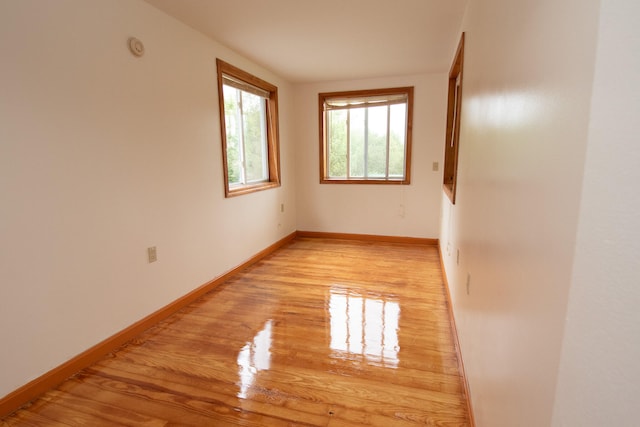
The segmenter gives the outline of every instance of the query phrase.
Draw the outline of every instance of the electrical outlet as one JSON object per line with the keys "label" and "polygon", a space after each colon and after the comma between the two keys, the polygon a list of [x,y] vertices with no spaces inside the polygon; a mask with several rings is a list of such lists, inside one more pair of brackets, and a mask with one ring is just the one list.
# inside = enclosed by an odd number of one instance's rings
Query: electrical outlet
{"label": "electrical outlet", "polygon": [[469,272],[467,276],[466,287],[466,292],[468,296],[470,293],[470,283],[471,277]]}
{"label": "electrical outlet", "polygon": [[151,263],[157,261],[157,251],[155,246],[153,247],[149,247],[148,250],[148,262]]}
{"label": "electrical outlet", "polygon": [[285,210],[284,203],[281,203],[280,206],[280,212],[283,213],[284,213]]}
{"label": "electrical outlet", "polygon": [[439,169],[439,163],[437,162],[433,162],[432,165],[432,171],[437,172]]}
{"label": "electrical outlet", "polygon": [[400,204],[399,207],[398,212],[398,216],[402,218],[406,217],[405,216],[405,209],[404,205]]}

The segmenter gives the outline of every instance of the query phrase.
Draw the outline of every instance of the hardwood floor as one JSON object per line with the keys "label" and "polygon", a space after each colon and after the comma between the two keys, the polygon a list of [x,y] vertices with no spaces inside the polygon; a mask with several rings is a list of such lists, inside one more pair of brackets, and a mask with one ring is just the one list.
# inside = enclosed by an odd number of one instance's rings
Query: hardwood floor
{"label": "hardwood floor", "polygon": [[298,238],[290,244],[244,271],[191,305],[167,319],[91,367],[84,370],[2,421],[1,426],[100,425],[159,426],[402,426],[470,426],[469,417],[449,320],[437,247],[418,245],[308,238]]}

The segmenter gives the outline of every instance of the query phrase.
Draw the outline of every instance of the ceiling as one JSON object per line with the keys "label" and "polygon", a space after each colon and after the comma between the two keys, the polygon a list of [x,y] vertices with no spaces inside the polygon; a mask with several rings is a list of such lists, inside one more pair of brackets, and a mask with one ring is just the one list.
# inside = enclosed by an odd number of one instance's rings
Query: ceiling
{"label": "ceiling", "polygon": [[207,0],[146,0],[147,2],[237,52],[292,82],[316,82],[334,80],[342,80],[448,71],[459,39],[462,17],[468,0]]}

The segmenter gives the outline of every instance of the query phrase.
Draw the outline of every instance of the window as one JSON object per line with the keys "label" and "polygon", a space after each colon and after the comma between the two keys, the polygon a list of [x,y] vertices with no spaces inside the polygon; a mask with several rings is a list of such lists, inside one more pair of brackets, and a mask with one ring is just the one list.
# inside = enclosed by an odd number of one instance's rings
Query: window
{"label": "window", "polygon": [[225,196],[228,197],[280,186],[277,101],[277,87],[218,59],[218,86],[223,150],[223,164],[225,183]]}
{"label": "window", "polygon": [[402,184],[410,184],[410,178],[413,87],[325,93],[319,93],[320,137],[320,183]]}
{"label": "window", "polygon": [[462,86],[463,66],[464,44],[464,34],[463,32],[449,75],[448,96],[447,123],[446,132],[444,170],[443,181],[443,189],[453,204],[455,204],[456,199],[458,158],[459,146],[460,121]]}

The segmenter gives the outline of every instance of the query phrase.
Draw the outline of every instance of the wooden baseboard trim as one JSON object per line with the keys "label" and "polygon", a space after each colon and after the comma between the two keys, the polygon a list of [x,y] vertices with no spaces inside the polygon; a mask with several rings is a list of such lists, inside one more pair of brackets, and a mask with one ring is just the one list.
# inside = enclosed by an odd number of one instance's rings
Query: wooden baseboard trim
{"label": "wooden baseboard trim", "polygon": [[336,233],[328,232],[297,231],[297,237],[318,238],[338,239],[349,240],[354,240],[380,242],[394,243],[415,244],[433,246],[438,246],[438,239],[395,236],[374,235],[364,234]]}
{"label": "wooden baseboard trim", "polygon": [[442,247],[438,242],[438,252],[445,290],[445,295],[447,308],[453,337],[456,350],[456,354],[458,361],[458,366],[461,377],[462,377],[463,385],[467,408],[470,420],[470,427],[475,427],[475,421],[472,408],[471,401],[469,384],[467,378],[462,357],[453,309],[450,290],[443,259]]}
{"label": "wooden baseboard trim", "polygon": [[259,261],[290,242],[296,237],[298,233],[294,232],[259,252],[241,264],[156,311],[121,331],[97,344],[64,363],[28,383],[0,399],[0,418],[5,417],[45,392],[55,387],[71,376],[96,362],[109,353],[115,350],[143,332],[202,296],[230,278],[234,275]]}

